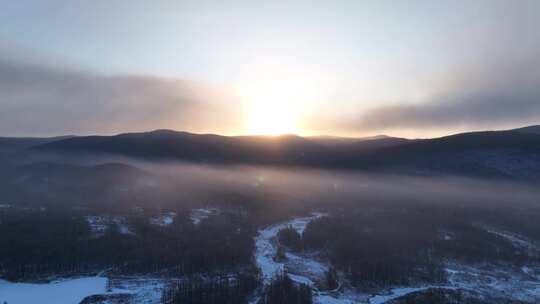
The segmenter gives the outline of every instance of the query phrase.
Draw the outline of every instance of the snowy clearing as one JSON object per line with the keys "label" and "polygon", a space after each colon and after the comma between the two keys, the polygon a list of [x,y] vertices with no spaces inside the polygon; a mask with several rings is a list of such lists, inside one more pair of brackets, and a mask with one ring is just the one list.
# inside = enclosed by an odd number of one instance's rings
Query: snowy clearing
{"label": "snowy clearing", "polygon": [[35,303],[52,304],[77,304],[86,297],[92,295],[105,293],[107,278],[101,277],[88,277],[68,280],[58,281],[45,284],[17,283],[12,283],[4,280],[0,280],[0,303],[17,304],[31,304]]}
{"label": "snowy clearing", "polygon": [[482,294],[532,303],[540,303],[540,282],[537,277],[530,274],[540,272],[540,266],[526,266],[516,269],[512,267],[494,266],[470,266],[459,264],[449,264],[446,269],[448,276],[449,286],[467,290],[473,290]]}
{"label": "snowy clearing", "polygon": [[111,279],[110,285],[111,289],[107,290],[107,277],[96,276],[83,278],[61,280],[48,283],[37,284],[31,283],[14,283],[3,280],[0,280],[0,303],[17,304],[32,304],[36,303],[49,304],[78,304],[84,299],[91,296],[99,295],[103,296],[105,300],[96,303],[109,303],[108,299],[114,298],[117,295],[129,295],[129,303],[138,304],[159,304],[161,299],[162,292],[167,285],[172,282],[171,279],[127,277],[119,277]]}

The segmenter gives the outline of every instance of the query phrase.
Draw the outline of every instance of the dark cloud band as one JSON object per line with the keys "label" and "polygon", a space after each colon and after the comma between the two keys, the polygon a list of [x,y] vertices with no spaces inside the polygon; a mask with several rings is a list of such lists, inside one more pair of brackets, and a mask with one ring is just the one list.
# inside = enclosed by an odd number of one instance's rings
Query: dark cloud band
{"label": "dark cloud band", "polygon": [[223,89],[199,82],[138,76],[112,77],[97,75],[85,72],[60,70],[37,65],[27,65],[0,59],[0,133],[11,136],[104,133],[111,133],[162,128],[171,128],[202,132],[208,130],[226,131],[238,127],[239,120],[231,105],[237,102],[232,94]]}
{"label": "dark cloud band", "polygon": [[502,125],[515,124],[526,124],[540,118],[540,61],[531,61],[526,64],[521,64],[505,67],[498,65],[489,69],[482,69],[462,71],[463,77],[442,93],[427,102],[420,104],[411,104],[403,103],[376,108],[363,114],[360,120],[352,123],[352,127],[367,130],[385,130],[402,128],[413,129],[449,129],[457,127],[478,128],[496,128]]}

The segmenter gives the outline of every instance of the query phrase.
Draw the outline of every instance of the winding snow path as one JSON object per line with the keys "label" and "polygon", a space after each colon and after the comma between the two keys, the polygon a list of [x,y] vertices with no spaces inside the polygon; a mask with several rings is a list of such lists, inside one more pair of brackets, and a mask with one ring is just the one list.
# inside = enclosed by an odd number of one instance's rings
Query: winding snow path
{"label": "winding snow path", "polygon": [[[359,302],[346,298],[336,298],[326,293],[318,291],[315,285],[315,280],[320,279],[328,269],[328,266],[314,259],[289,252],[286,253],[286,262],[278,262],[273,259],[277,251],[277,235],[280,230],[290,226],[294,228],[298,233],[302,234],[309,222],[327,215],[323,213],[312,213],[311,216],[295,218],[290,221],[273,225],[261,230],[256,238],[256,251],[255,255],[257,264],[261,271],[263,282],[263,286],[267,286],[276,275],[286,272],[289,277],[295,282],[308,285],[314,290],[314,303],[325,304],[351,304]],[[256,296],[250,303],[257,303],[258,298]]]}
{"label": "winding snow path", "polygon": [[[312,216],[296,218],[290,221],[273,225],[262,230],[260,230],[258,235],[256,238],[256,251],[255,255],[257,264],[261,270],[264,285],[268,285],[273,277],[285,271],[285,263],[277,262],[273,259],[277,252],[276,237],[278,232],[286,227],[291,226],[299,233],[302,234],[306,228],[307,224],[313,220],[320,218],[327,215],[321,213],[313,213]],[[312,281],[307,277],[299,275],[294,275],[290,278],[301,283],[308,283]],[[287,254],[288,256],[296,257],[295,255]]]}

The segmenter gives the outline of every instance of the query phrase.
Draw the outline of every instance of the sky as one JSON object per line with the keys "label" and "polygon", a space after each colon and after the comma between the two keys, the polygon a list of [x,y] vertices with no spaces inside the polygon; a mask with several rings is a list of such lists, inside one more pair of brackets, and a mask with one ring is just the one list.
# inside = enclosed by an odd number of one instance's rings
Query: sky
{"label": "sky", "polygon": [[378,134],[412,137],[433,137],[465,131],[509,128],[540,123],[540,0],[411,1],[321,1],[268,1],[94,0],[5,0],[0,11],[0,136],[48,136],[68,134],[110,134],[166,128],[201,133],[214,133],[227,135],[296,133],[302,135],[368,136]]}

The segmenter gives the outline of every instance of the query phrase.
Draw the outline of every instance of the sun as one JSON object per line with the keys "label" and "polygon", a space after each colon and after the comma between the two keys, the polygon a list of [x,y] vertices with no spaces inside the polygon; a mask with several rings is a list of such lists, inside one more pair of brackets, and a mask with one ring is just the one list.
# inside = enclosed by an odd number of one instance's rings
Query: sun
{"label": "sun", "polygon": [[246,122],[246,132],[255,135],[269,135],[298,134],[302,109],[301,105],[305,99],[302,95],[304,88],[289,82],[274,81],[268,82],[253,84],[248,87],[243,87],[242,94],[246,104],[245,108]]}
{"label": "sun", "polygon": [[296,133],[298,130],[296,112],[284,102],[280,102],[279,100],[284,100],[277,97],[266,97],[251,101],[248,120],[248,132],[251,134],[274,135],[289,134]]}

